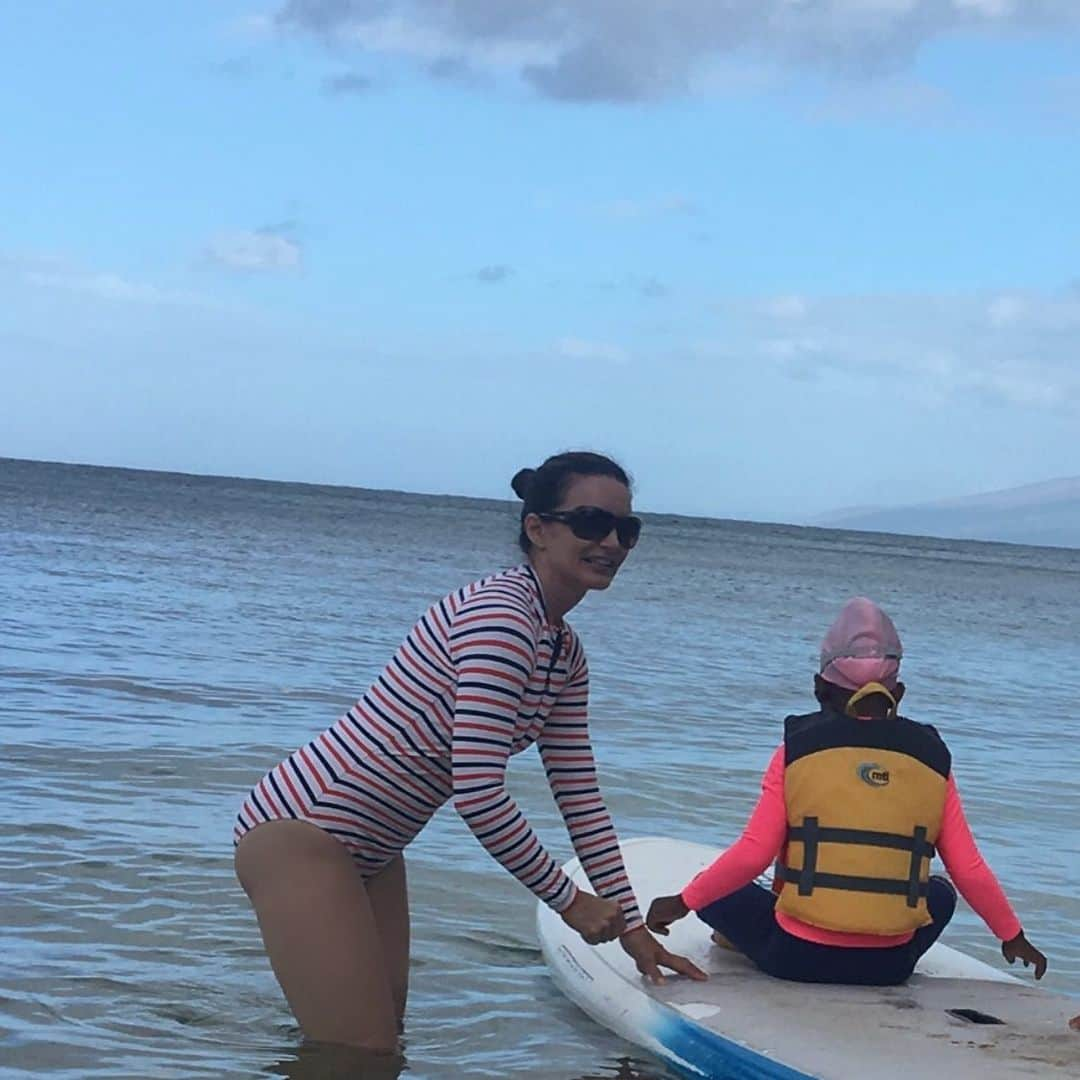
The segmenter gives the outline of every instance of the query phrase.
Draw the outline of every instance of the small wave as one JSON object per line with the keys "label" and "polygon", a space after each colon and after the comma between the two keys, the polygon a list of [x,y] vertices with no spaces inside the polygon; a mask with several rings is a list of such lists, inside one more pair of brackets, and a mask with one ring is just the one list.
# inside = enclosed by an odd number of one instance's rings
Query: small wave
{"label": "small wave", "polygon": [[166,701],[178,704],[190,704],[224,708],[233,707],[243,703],[259,700],[263,696],[254,691],[194,684],[170,686],[113,676],[63,676],[52,680],[55,685],[98,691],[106,691],[144,700]]}

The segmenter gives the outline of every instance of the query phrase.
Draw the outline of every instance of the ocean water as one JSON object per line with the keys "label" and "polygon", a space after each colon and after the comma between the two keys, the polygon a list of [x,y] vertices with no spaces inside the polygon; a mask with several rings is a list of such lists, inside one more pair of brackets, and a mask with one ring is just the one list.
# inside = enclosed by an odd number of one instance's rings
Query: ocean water
{"label": "ocean water", "polygon": [[[272,764],[331,721],[363,691],[422,609],[450,589],[517,561],[515,508],[495,502],[0,460],[0,1076],[37,1078],[358,1077],[377,1074],[352,1056],[302,1044],[264,957],[252,915],[231,871],[231,821],[247,788]],[[976,836],[1035,942],[1051,959],[1045,986],[1080,996],[1080,759],[1074,739],[1080,712],[1080,552],[665,517],[648,517],[642,541],[607,594],[590,596],[571,616],[591,657],[593,735],[606,797],[621,835],[665,835],[725,844],[743,824],[785,713],[809,709],[816,643],[839,605],[852,594],[869,594],[891,611],[905,641],[906,713],[938,725],[953,749],[956,775]],[[584,1017],[551,986],[535,943],[532,899],[444,808],[408,852],[414,942],[404,1077],[661,1080],[670,1074]],[[552,851],[561,859],[571,852],[534,753],[513,760],[511,787]],[[945,940],[1000,964],[995,941],[963,904]]]}

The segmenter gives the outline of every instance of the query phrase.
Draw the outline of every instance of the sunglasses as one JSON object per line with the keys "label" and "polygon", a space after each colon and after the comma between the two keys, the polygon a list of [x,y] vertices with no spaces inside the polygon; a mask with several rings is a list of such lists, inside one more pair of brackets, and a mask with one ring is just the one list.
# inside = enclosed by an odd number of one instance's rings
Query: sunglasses
{"label": "sunglasses", "polygon": [[582,506],[566,511],[539,512],[537,516],[543,520],[560,522],[568,526],[575,537],[583,540],[597,542],[606,538],[614,530],[621,547],[628,550],[635,546],[639,538],[642,526],[641,519],[632,515],[618,516],[608,510],[594,506]]}

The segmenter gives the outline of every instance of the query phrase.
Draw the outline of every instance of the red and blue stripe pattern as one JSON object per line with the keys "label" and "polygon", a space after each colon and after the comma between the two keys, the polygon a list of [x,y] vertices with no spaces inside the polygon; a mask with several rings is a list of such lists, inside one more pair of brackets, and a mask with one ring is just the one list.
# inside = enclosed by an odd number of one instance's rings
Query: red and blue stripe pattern
{"label": "red and blue stripe pattern", "polygon": [[554,796],[577,855],[595,891],[620,903],[629,929],[642,923],[610,818],[600,793],[588,729],[588,668],[581,642],[569,627],[549,625],[538,580],[528,564],[468,585],[438,601],[420,618],[390,662],[359,701],[333,725],[266,774],[253,789],[238,814],[235,839],[262,822],[290,817],[312,822],[341,840],[367,877],[381,869],[413,839],[440,806],[450,800],[485,849],[541,900],[560,912],[573,901],[577,889],[550,856],[505,787],[508,758],[536,743]]}

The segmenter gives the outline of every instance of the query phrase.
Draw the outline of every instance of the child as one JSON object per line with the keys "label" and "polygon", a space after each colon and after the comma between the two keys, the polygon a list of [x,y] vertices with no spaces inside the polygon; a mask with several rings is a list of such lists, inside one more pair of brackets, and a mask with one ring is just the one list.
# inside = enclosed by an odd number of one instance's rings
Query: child
{"label": "child", "polygon": [[[1043,977],[1048,961],[1027,939],[994,874],[982,859],[965,818],[946,745],[933,728],[896,715],[905,688],[898,678],[902,647],[890,618],[867,598],[849,600],[824,639],[814,688],[820,711],[786,719],[784,739],[763,777],[761,798],[741,838],[675,896],[659,897],[650,906],[646,924],[660,935],[691,910],[770,976],[802,982],[889,985],[903,983],[952,917],[957,895],[946,878],[928,875],[931,858],[939,853],[959,891],[1001,942],[1004,959],[1035,965],[1035,979]],[[773,892],[752,882],[777,858]]]}

